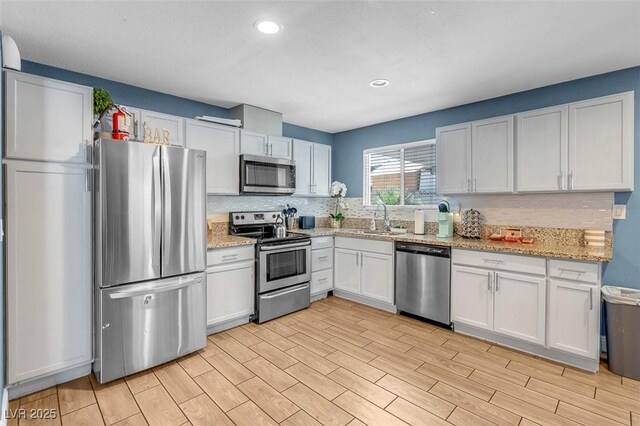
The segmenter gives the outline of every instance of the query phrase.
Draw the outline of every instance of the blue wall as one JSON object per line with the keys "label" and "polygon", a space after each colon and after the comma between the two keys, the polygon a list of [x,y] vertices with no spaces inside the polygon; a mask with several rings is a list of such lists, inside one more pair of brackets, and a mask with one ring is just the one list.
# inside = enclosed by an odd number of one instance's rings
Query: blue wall
{"label": "blue wall", "polygon": [[[640,185],[640,66],[627,69],[571,81],[465,105],[410,117],[334,134],[332,155],[333,179],[345,182],[349,189],[350,196],[362,196],[362,151],[367,148],[434,138],[437,127],[498,116],[628,91],[635,91],[635,176],[636,188]],[[615,197],[616,203],[627,205],[627,219],[614,222],[614,252],[613,261],[606,266],[603,279],[604,283],[640,288],[640,195],[637,190],[635,193],[618,193]]]}
{"label": "blue wall", "polygon": [[[200,115],[206,115],[226,118],[230,117],[230,111],[225,108],[138,87],[114,81],[75,72],[29,61],[22,60],[22,71],[28,73],[83,85],[105,89],[116,103],[189,118],[194,118]],[[333,140],[332,134],[287,123],[283,123],[283,136],[302,139],[331,145]]]}

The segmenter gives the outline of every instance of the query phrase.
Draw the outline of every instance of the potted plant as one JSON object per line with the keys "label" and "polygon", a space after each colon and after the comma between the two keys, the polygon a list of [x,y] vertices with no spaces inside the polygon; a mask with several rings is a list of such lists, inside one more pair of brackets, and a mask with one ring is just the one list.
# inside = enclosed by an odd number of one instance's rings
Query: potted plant
{"label": "potted plant", "polygon": [[346,207],[346,203],[344,199],[346,195],[347,191],[347,187],[344,183],[337,181],[333,181],[331,187],[330,194],[332,198],[336,198],[336,202],[335,213],[330,214],[331,220],[331,225],[333,228],[337,228],[341,227],[342,222],[345,218],[344,214],[338,210]]}
{"label": "potted plant", "polygon": [[[94,128],[96,128],[99,124],[100,128],[96,132],[95,138],[101,137],[100,132],[104,132],[108,128],[103,120],[104,120],[104,113],[113,105],[113,101],[108,92],[101,88],[93,88],[93,111],[96,122],[95,120]],[[110,133],[105,135],[105,137],[110,137]]]}

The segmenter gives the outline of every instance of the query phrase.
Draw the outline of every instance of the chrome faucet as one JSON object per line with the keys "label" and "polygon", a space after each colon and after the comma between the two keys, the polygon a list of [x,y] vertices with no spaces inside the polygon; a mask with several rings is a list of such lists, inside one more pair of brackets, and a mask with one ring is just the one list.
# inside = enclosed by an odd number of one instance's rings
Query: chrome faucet
{"label": "chrome faucet", "polygon": [[384,218],[383,227],[384,231],[389,232],[391,229],[390,222],[388,218],[387,210],[387,206],[384,202],[380,201],[375,210],[376,213],[380,206],[383,206],[384,210]]}

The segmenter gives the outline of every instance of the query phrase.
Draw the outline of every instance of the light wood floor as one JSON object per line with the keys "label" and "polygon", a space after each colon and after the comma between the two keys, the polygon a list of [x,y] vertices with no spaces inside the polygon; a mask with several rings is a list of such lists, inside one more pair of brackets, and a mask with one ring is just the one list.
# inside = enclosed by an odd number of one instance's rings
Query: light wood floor
{"label": "light wood floor", "polygon": [[205,349],[174,362],[104,385],[97,384],[92,377],[86,377],[12,401],[10,408],[56,408],[62,416],[50,421],[20,420],[19,425],[37,424],[92,425],[105,424],[132,425],[262,425],[346,425],[442,424],[471,425],[497,424],[502,425],[640,425],[640,382],[621,378],[603,368],[598,374],[590,374],[464,336],[417,321],[332,297],[312,304],[311,308],[261,325],[251,324],[211,336]]}

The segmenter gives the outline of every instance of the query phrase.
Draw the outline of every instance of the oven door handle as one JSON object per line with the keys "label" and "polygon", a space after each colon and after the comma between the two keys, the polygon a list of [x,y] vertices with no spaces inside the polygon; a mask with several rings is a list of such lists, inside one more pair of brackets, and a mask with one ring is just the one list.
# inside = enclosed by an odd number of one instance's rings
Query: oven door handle
{"label": "oven door handle", "polygon": [[268,251],[283,250],[287,250],[292,248],[310,246],[311,244],[310,240],[308,242],[292,244],[283,245],[271,246],[260,246],[260,251]]}
{"label": "oven door handle", "polygon": [[285,291],[275,292],[271,294],[265,295],[260,295],[261,300],[262,299],[270,299],[281,296],[299,291],[309,287],[309,286],[308,282],[307,284],[303,284],[286,290]]}

